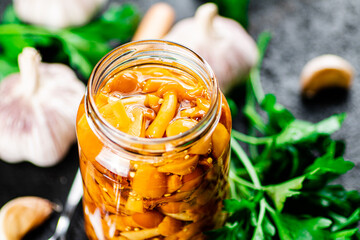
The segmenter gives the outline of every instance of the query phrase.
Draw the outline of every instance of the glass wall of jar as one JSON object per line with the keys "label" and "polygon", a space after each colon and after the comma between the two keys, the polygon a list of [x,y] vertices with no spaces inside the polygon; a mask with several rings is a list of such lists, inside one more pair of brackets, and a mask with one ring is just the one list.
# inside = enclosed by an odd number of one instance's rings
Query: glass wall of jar
{"label": "glass wall of jar", "polygon": [[84,190],[83,205],[86,232],[90,240],[131,239],[205,239],[204,231],[219,227],[223,224],[222,201],[228,194],[229,147],[231,126],[230,110],[211,69],[205,61],[195,53],[185,47],[169,42],[157,40],[149,40],[129,43],[114,50],[102,59],[95,68],[90,78],[85,96],[79,107],[77,119],[77,133]]}

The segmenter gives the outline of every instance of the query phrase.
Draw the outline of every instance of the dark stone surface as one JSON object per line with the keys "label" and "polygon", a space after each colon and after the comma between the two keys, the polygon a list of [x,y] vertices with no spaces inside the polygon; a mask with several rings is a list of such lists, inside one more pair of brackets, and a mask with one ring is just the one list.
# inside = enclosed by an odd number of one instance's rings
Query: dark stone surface
{"label": "dark stone surface", "polygon": [[[269,0],[265,1],[252,1],[250,13],[250,33],[255,37],[264,30],[271,32],[273,37],[265,57],[261,74],[265,92],[275,93],[279,102],[291,110],[297,118],[312,121],[318,121],[335,113],[347,112],[348,116],[344,123],[343,128],[334,136],[346,140],[347,146],[345,157],[356,163],[356,167],[336,182],[343,184],[346,188],[360,190],[360,136],[359,120],[360,116],[360,97],[359,68],[360,60],[359,56],[360,44],[358,40],[360,36],[360,29],[358,25],[360,18],[360,2],[355,0],[305,0],[301,1],[295,0]],[[336,54],[346,59],[354,66],[356,73],[352,88],[346,95],[340,91],[328,91],[312,101],[305,101],[301,98],[299,76],[304,65],[311,59],[322,54]]]}
{"label": "dark stone surface", "polygon": [[[250,34],[255,37],[262,31],[267,30],[271,32],[273,37],[268,49],[261,74],[265,92],[275,93],[279,102],[286,106],[299,118],[311,121],[318,121],[334,113],[347,112],[348,116],[343,128],[335,136],[339,138],[346,139],[347,145],[346,157],[356,162],[356,168],[338,181],[345,185],[349,189],[355,189],[360,190],[360,160],[358,156],[360,152],[359,140],[360,132],[358,121],[360,117],[359,97],[360,85],[357,79],[359,75],[357,74],[352,89],[346,94],[335,91],[322,94],[322,96],[311,101],[304,101],[300,95],[299,75],[304,64],[310,59],[321,54],[330,53],[339,55],[350,61],[358,71],[360,60],[358,56],[360,49],[360,29],[357,25],[360,19],[360,2],[355,0],[275,0],[257,1],[253,0],[250,6]],[[73,146],[63,162],[54,167],[45,169],[36,167],[28,163],[24,163],[12,165],[0,161],[0,206],[17,196],[31,195],[40,196],[60,204],[64,203],[78,165],[77,147]],[[194,15],[195,8],[202,2],[198,0],[167,0],[175,7],[177,14],[177,20]],[[83,221],[81,205],[79,205],[76,211],[66,239],[86,240],[83,228]],[[59,214],[54,214],[45,224],[28,235],[25,239],[38,240],[46,240],[54,231]],[[132,0],[143,12],[157,0]],[[0,11],[11,1],[7,0],[0,0]],[[234,128],[243,129],[243,123],[239,121],[234,121]],[[241,102],[241,98],[237,98],[238,102]]]}

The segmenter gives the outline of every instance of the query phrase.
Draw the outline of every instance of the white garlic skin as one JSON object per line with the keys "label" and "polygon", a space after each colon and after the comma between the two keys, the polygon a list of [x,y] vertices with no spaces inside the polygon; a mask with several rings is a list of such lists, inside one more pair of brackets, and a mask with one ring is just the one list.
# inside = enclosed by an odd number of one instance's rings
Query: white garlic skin
{"label": "white garlic skin", "polygon": [[229,91],[233,85],[244,78],[248,74],[250,70],[257,62],[258,56],[258,52],[256,44],[249,34],[243,28],[239,23],[231,19],[219,16],[217,12],[217,6],[212,3],[206,3],[199,7],[194,17],[185,19],[177,23],[164,39],[179,43],[193,50],[206,60],[213,70],[224,94]]}
{"label": "white garlic skin", "polygon": [[[52,64],[40,63],[38,68],[37,77],[37,82],[34,86],[30,83],[21,80],[22,77],[26,78],[27,75],[13,74],[4,79],[0,84],[0,159],[10,163],[15,163],[23,161],[28,161],[38,166],[47,167],[52,166],[59,162],[65,155],[71,145],[75,140],[75,125],[77,108],[85,91],[85,87],[83,83],[79,81],[73,71],[68,67],[62,64]],[[34,92],[30,89],[34,87]]]}
{"label": "white garlic skin", "polygon": [[18,16],[22,21],[37,25],[43,26],[56,29],[64,28],[72,26],[80,26],[85,24],[90,21],[93,16],[104,6],[107,0],[13,0],[15,10]]}

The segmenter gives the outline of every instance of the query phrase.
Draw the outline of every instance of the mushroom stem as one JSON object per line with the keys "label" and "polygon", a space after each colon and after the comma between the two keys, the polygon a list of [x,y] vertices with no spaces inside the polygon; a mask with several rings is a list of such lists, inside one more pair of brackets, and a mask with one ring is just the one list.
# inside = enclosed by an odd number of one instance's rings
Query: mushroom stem
{"label": "mushroom stem", "polygon": [[18,58],[18,62],[20,71],[20,76],[23,88],[25,91],[25,95],[27,96],[31,96],[36,90],[39,84],[39,66],[41,62],[41,57],[39,53],[34,48],[26,47],[19,56]]}
{"label": "mushroom stem", "polygon": [[215,17],[218,16],[218,10],[217,6],[213,3],[206,3],[199,7],[196,12],[195,15],[196,22],[199,24],[200,28],[204,30],[206,34],[211,34],[213,31],[213,22]]}

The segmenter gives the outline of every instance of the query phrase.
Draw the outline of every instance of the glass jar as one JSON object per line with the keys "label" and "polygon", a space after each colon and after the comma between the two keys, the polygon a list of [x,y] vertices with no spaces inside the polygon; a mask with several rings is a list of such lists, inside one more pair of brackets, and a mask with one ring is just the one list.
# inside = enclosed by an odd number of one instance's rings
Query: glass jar
{"label": "glass jar", "polygon": [[[222,201],[228,194],[229,147],[231,127],[231,114],[225,98],[219,89],[218,84],[210,67],[200,56],[183,46],[170,42],[158,40],[149,40],[128,43],[115,49],[103,58],[94,69],[90,78],[85,95],[79,107],[77,118],[77,133],[82,177],[84,190],[83,205],[86,233],[90,240],[127,239],[206,239],[202,232],[222,226],[225,218],[222,212]],[[174,74],[178,80],[184,81],[189,78],[195,79],[205,91],[209,105],[201,117],[192,116],[196,124],[184,132],[170,136],[151,138],[131,135],[119,130],[119,124],[113,123],[104,114],[99,94],[111,80],[129,69],[133,71],[148,71],[152,78],[167,79],[163,72]],[[180,110],[185,110],[181,107],[200,101],[197,97],[192,97],[193,101],[176,102]],[[164,95],[171,91],[165,87]],[[175,131],[180,131],[178,126],[174,126]],[[166,103],[158,100],[159,105]],[[125,83],[119,87],[129,86]],[[120,115],[119,121],[125,117]]]}

